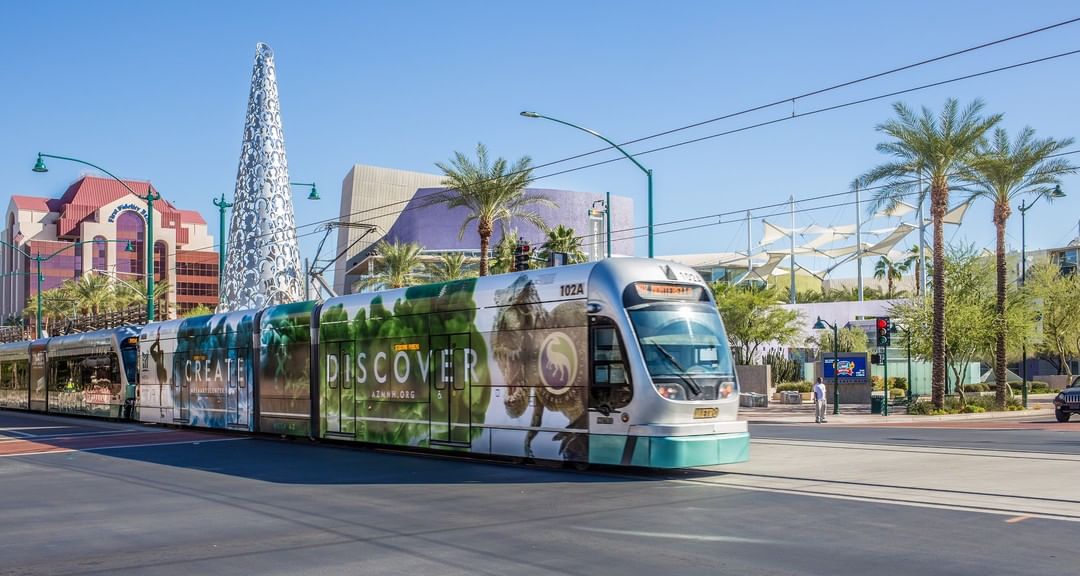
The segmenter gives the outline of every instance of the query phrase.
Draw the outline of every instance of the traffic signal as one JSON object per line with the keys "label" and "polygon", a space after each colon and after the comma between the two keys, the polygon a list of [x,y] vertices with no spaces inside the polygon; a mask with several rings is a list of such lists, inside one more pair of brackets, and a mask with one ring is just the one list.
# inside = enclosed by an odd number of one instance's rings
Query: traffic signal
{"label": "traffic signal", "polygon": [[519,238],[514,250],[514,271],[524,271],[529,269],[529,264],[531,255],[530,252],[531,250],[529,244],[523,238]]}
{"label": "traffic signal", "polygon": [[891,344],[891,336],[895,329],[891,320],[886,317],[878,318],[876,320],[877,347],[889,347]]}

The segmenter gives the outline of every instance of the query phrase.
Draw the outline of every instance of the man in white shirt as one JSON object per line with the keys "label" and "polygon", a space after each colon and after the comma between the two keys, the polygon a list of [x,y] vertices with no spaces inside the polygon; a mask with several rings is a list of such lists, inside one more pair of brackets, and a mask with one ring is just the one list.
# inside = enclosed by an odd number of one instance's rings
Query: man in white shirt
{"label": "man in white shirt", "polygon": [[818,377],[813,387],[813,399],[815,403],[815,423],[822,423],[826,422],[825,413],[826,415],[826,389],[821,377]]}

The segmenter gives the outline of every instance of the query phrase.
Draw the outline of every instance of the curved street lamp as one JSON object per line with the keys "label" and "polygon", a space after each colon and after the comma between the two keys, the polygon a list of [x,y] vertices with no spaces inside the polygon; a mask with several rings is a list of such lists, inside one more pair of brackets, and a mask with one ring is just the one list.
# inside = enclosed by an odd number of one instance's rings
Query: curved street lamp
{"label": "curved street lamp", "polygon": [[522,111],[519,115],[529,118],[539,118],[548,120],[574,128],[588,133],[604,141],[616,149],[632,162],[647,175],[648,192],[647,195],[648,217],[648,257],[652,258],[654,254],[653,213],[653,174],[652,170],[646,168],[634,157],[613,141],[593,130],[568,122],[534,112],[530,111]]}
{"label": "curved street lamp", "polygon": [[[1045,195],[1050,200],[1064,198],[1066,195],[1061,189],[1060,183],[1053,190],[1045,189],[1037,194],[1034,200],[1028,203],[1023,199],[1018,209],[1021,215],[1022,231],[1022,247],[1020,269],[1020,285],[1023,286],[1026,281],[1026,270],[1027,266],[1026,257],[1026,212],[1040,199]],[[1022,346],[1022,405],[1024,409],[1028,409],[1028,390],[1026,337]]]}
{"label": "curved street lamp", "polygon": [[121,184],[128,192],[147,203],[147,213],[146,217],[147,231],[146,260],[146,287],[147,309],[147,322],[151,322],[155,319],[154,284],[154,269],[155,249],[153,233],[153,203],[161,198],[159,194],[154,192],[151,186],[147,182],[147,192],[145,196],[138,194],[128,186],[126,182],[102,167],[80,159],[41,153],[39,152],[32,171],[38,173],[49,172],[42,158],[50,158],[74,162],[86,165],[96,169],[106,174]]}

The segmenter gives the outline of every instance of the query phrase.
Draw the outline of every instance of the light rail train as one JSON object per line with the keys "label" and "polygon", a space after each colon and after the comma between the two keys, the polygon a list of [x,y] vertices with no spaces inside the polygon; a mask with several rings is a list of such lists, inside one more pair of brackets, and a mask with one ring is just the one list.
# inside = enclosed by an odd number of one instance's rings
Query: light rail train
{"label": "light rail train", "polygon": [[93,416],[165,424],[576,463],[674,468],[737,462],[748,459],[749,439],[746,423],[737,420],[738,385],[725,331],[708,287],[693,269],[663,261],[625,258],[339,297],[321,303],[307,302],[0,345],[0,408]]}

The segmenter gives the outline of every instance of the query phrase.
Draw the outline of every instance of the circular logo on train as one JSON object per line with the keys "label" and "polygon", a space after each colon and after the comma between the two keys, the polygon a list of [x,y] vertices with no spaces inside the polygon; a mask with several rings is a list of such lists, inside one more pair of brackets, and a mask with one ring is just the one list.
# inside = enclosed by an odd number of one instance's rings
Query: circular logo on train
{"label": "circular logo on train", "polygon": [[561,332],[555,332],[548,335],[542,343],[538,359],[540,376],[544,386],[550,392],[557,395],[564,394],[570,390],[570,386],[575,378],[578,364],[575,344],[567,335]]}

